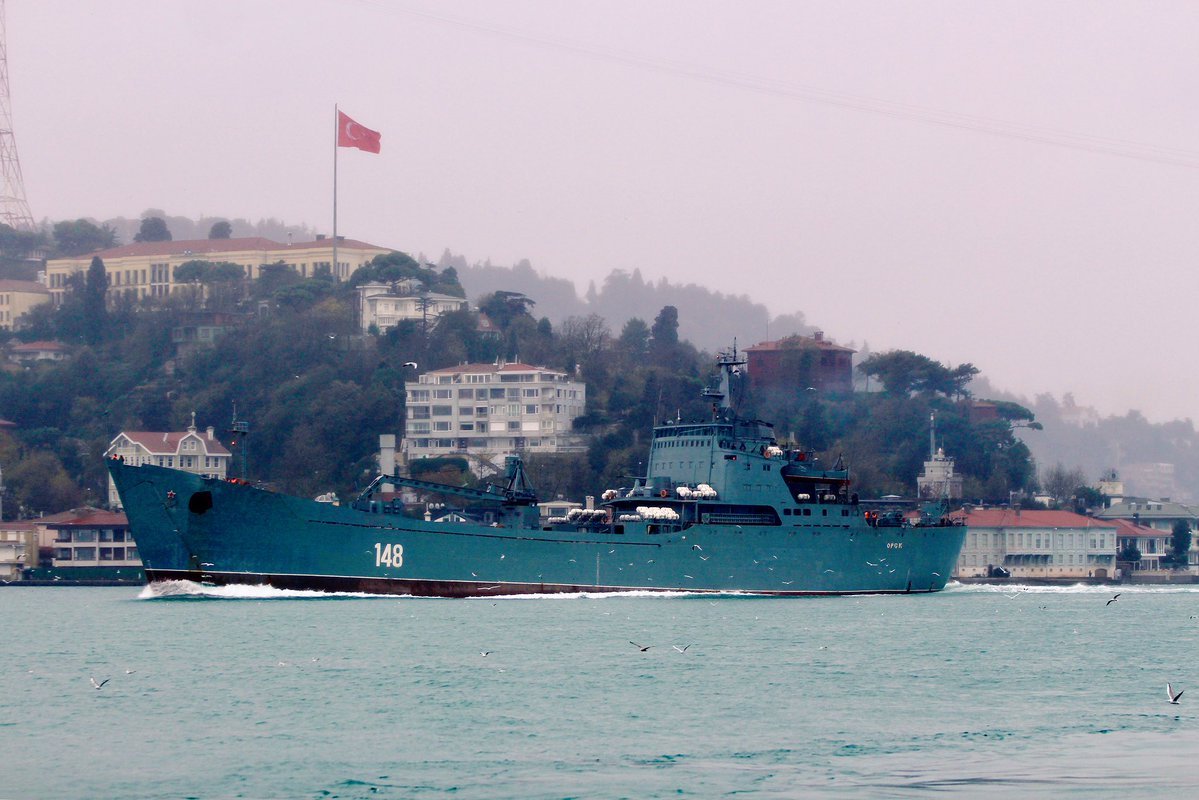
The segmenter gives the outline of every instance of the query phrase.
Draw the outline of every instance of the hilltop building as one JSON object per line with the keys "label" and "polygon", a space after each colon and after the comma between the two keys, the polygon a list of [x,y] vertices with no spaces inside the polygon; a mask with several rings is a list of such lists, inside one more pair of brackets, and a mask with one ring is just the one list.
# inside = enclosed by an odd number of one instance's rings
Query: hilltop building
{"label": "hilltop building", "polygon": [[852,357],[856,351],[824,339],[823,332],[817,331],[810,337],[795,335],[775,341],[768,341],[746,348],[747,368],[751,383],[757,389],[814,390],[847,392],[852,391],[853,364]]}
{"label": "hilltop building", "polygon": [[20,328],[22,319],[32,308],[50,302],[50,293],[44,285],[35,281],[0,279],[0,329],[12,331]]}
{"label": "hilltop building", "polygon": [[432,328],[441,314],[466,308],[469,304],[465,298],[441,293],[427,291],[419,281],[403,280],[392,283],[369,283],[358,286],[360,328],[364,333],[374,326],[381,334],[405,320],[425,321]]}
{"label": "hilltop building", "polygon": [[[134,465],[152,464],[222,479],[226,477],[231,454],[215,436],[215,429],[210,425],[203,435],[196,429],[193,412],[192,423],[185,432],[154,432],[142,431],[122,432],[114,438],[105,452],[106,458],[119,457]],[[108,502],[111,508],[121,509],[120,500],[110,477],[109,482]]]}
{"label": "hilltop building", "polygon": [[964,520],[969,529],[958,562],[954,577],[991,577],[1006,571],[1013,578],[1114,578],[1118,528],[1116,524],[1065,511],[1049,510],[1024,510],[1017,508],[967,508],[953,515]]}
{"label": "hilltop building", "polygon": [[504,455],[528,452],[546,453],[583,452],[586,447],[585,438],[573,432],[573,420],[585,412],[585,385],[562,371],[519,363],[491,364],[471,364],[430,371],[419,376],[418,381],[406,383],[406,432],[402,447],[404,459],[453,455],[466,456],[473,466],[501,467]]}
{"label": "hilltop building", "polygon": [[175,269],[181,264],[195,260],[234,263],[244,267],[247,279],[257,279],[263,265],[282,263],[304,277],[314,276],[321,268],[328,269],[336,280],[343,281],[377,255],[386,255],[393,250],[355,240],[337,237],[337,265],[333,266],[333,239],[319,236],[314,242],[283,244],[261,237],[132,243],[80,256],[48,260],[46,265],[47,287],[54,305],[60,305],[65,292],[67,279],[74,273],[86,272],[93,258],[98,256],[103,261],[108,278],[110,296],[125,295],[137,299],[148,297],[164,297],[177,292],[185,285],[175,281]]}
{"label": "hilltop building", "polygon": [[71,351],[65,344],[55,341],[35,341],[33,342],[16,342],[9,345],[8,350],[8,358],[11,362],[27,366],[44,361],[61,361],[66,359]]}

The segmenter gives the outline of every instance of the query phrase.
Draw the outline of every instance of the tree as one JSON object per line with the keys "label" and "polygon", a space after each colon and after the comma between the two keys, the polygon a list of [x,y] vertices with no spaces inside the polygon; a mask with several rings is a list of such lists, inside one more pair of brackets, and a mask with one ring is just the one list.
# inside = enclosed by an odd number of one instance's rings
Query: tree
{"label": "tree", "polygon": [[216,222],[212,225],[208,234],[208,239],[212,240],[221,239],[227,240],[231,238],[232,230],[232,225],[227,221],[221,220]]}
{"label": "tree", "polygon": [[1135,544],[1130,542],[1117,552],[1117,560],[1121,561],[1136,562],[1141,560],[1142,554]]}
{"label": "tree", "polygon": [[1192,541],[1192,535],[1190,525],[1186,520],[1178,520],[1173,524],[1171,542],[1171,563],[1176,568],[1182,568],[1187,566],[1188,556]]}
{"label": "tree", "polygon": [[964,386],[980,371],[968,362],[951,369],[925,356],[906,350],[898,350],[873,354],[860,363],[859,369],[864,375],[876,377],[882,381],[887,392],[898,395],[917,393],[935,393],[955,397],[969,395]]}
{"label": "tree", "polygon": [[142,218],[139,231],[134,238],[135,242],[151,242],[172,241],[172,236],[170,231],[162,217],[152,216],[150,217]]}
{"label": "tree", "polygon": [[106,295],[108,284],[108,280],[103,261],[96,255],[91,261],[87,274],[83,298],[83,310],[88,326],[85,332],[85,339],[91,344],[95,344],[103,340],[107,327]]}
{"label": "tree", "polygon": [[0,256],[5,258],[16,259],[24,258],[31,251],[44,243],[44,236],[38,232],[24,231],[18,230],[6,224],[0,223]]}
{"label": "tree", "polygon": [[1041,479],[1042,489],[1061,505],[1076,495],[1078,488],[1085,485],[1086,479],[1081,469],[1077,467],[1067,469],[1062,463],[1058,462],[1044,473]]}
{"label": "tree", "polygon": [[505,331],[518,319],[527,318],[532,322],[531,308],[535,305],[535,301],[520,292],[516,292],[500,290],[484,297],[479,300],[479,310],[488,316],[496,326]]}
{"label": "tree", "polygon": [[618,347],[622,354],[631,361],[636,361],[644,357],[648,350],[648,344],[651,334],[649,326],[641,318],[633,317],[628,320],[623,327],[618,340]]}
{"label": "tree", "polygon": [[64,221],[56,223],[53,227],[53,238],[58,251],[63,255],[76,256],[111,247],[116,244],[116,231],[108,226],[101,227],[81,218],[74,221]]}

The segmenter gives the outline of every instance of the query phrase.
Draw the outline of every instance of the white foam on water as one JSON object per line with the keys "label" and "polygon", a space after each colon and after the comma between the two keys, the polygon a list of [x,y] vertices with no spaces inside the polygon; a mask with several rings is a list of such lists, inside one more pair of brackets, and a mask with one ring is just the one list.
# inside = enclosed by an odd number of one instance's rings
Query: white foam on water
{"label": "white foam on water", "polygon": [[313,590],[292,590],[276,588],[265,584],[251,585],[207,585],[185,580],[152,583],[144,586],[137,599],[205,598],[220,599],[245,599],[262,600],[307,598],[312,599],[335,598],[379,598],[388,596],[356,592],[325,592]]}
{"label": "white foam on water", "polygon": [[465,599],[470,600],[493,600],[497,599],[512,600],[561,600],[584,599],[627,598],[641,598],[652,597],[656,598],[685,597],[710,597],[729,596],[735,593],[715,593],[707,592],[635,590],[631,591],[590,592],[515,594],[487,596],[477,595]]}
{"label": "white foam on water", "polygon": [[1123,594],[1152,593],[1156,594],[1171,593],[1199,593],[1199,584],[1114,584],[1096,585],[1083,583],[1067,585],[1046,585],[1011,583],[1007,584],[962,584],[952,580],[946,587],[945,591],[956,593],[974,593],[1011,595],[1015,593],[1042,594],[1090,594],[1108,596],[1118,593]]}

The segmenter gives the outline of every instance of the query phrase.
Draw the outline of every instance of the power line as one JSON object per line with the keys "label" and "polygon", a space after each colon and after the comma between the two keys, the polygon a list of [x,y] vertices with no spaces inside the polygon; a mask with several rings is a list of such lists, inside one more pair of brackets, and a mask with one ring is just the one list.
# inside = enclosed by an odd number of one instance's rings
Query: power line
{"label": "power line", "polygon": [[1199,151],[1171,148],[1137,141],[1069,131],[844,93],[735,72],[715,70],[589,43],[531,33],[525,30],[370,0],[356,0],[360,4],[425,20],[433,23],[507,39],[528,45],[585,56],[712,84],[898,119],[1041,144],[1143,161],[1199,169]]}

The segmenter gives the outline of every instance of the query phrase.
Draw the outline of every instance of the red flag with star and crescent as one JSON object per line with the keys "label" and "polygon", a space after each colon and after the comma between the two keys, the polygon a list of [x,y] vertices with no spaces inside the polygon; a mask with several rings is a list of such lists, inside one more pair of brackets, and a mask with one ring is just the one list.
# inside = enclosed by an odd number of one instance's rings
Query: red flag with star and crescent
{"label": "red flag with star and crescent", "polygon": [[356,122],[343,112],[338,111],[338,129],[337,146],[342,147],[350,147],[373,153],[379,153],[381,146],[381,133],[365,127]]}

